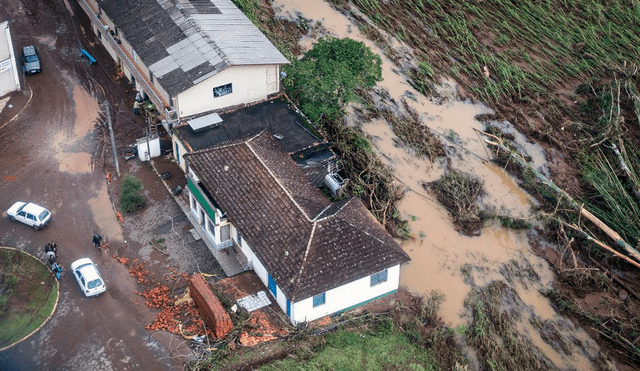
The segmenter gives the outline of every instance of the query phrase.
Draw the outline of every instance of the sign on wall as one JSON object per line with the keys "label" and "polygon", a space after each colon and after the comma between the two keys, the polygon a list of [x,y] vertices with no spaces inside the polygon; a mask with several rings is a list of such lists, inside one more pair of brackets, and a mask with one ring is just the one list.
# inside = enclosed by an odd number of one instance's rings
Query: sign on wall
{"label": "sign on wall", "polygon": [[11,59],[7,59],[3,61],[0,61],[0,73],[1,73],[8,70],[11,66]]}

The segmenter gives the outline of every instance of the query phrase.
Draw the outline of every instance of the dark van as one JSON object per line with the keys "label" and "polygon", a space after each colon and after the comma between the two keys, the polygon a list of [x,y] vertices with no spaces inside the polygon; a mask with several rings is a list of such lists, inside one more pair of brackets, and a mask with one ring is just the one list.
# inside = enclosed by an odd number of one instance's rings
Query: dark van
{"label": "dark van", "polygon": [[23,68],[25,73],[28,74],[38,73],[41,72],[41,66],[39,57],[35,46],[27,46],[23,48],[22,55]]}

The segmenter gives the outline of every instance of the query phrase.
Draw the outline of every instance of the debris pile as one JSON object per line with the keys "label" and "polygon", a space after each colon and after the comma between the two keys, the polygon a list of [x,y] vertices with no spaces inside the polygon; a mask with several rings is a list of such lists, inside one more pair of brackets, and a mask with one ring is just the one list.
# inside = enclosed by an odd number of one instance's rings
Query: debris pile
{"label": "debris pile", "polygon": [[144,264],[146,264],[146,261],[141,264],[137,264],[138,260],[139,259],[135,259],[132,263],[133,264],[129,269],[130,276],[136,278],[139,284],[140,283],[148,283],[150,282],[146,279],[146,275],[149,273],[148,270],[144,269]]}
{"label": "debris pile", "polygon": [[145,290],[142,292],[137,292],[137,294],[142,296],[148,299],[146,303],[147,307],[162,308],[166,308],[175,303],[175,300],[169,297],[169,287],[159,284],[158,283],[157,287],[150,290]]}
{"label": "debris pile", "polygon": [[[157,287],[151,289],[136,293],[146,299],[146,306],[150,308],[158,308],[162,310],[157,314],[152,323],[145,325],[145,328],[149,330],[164,330],[176,334],[180,334],[188,338],[196,336],[208,336],[212,335],[210,330],[206,327],[205,323],[193,299],[190,298],[187,291],[180,300],[176,300],[170,293],[170,288],[157,282]],[[149,272],[143,266],[148,262],[144,261],[140,264],[138,259],[134,259],[129,267],[129,272],[131,277],[136,278],[139,284],[147,284],[150,282],[146,278]],[[176,268],[169,267],[166,280],[177,282],[181,277],[189,281],[189,275],[179,273]],[[122,264],[128,267],[130,258],[120,257],[114,254],[112,257]]]}
{"label": "debris pile", "polygon": [[288,334],[286,330],[276,328],[270,325],[266,316],[262,311],[258,310],[252,313],[252,317],[250,318],[249,323],[255,329],[242,332],[239,337],[239,342],[244,346],[252,346],[262,342],[271,341],[283,336],[287,336]]}

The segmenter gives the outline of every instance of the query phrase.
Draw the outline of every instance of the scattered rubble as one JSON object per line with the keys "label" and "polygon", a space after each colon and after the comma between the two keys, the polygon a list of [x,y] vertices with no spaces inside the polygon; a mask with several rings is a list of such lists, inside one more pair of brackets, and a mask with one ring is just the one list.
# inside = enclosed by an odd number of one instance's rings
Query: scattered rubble
{"label": "scattered rubble", "polygon": [[212,329],[216,338],[221,339],[232,330],[234,326],[230,317],[201,274],[194,274],[189,281],[189,287],[191,295],[197,305],[200,309],[208,327]]}
{"label": "scattered rubble", "polygon": [[250,320],[249,318],[249,323],[253,329],[241,333],[239,337],[239,342],[244,346],[250,346],[284,337],[288,335],[287,331],[283,329],[279,329],[271,326],[265,314],[261,310],[257,310],[252,313]]}

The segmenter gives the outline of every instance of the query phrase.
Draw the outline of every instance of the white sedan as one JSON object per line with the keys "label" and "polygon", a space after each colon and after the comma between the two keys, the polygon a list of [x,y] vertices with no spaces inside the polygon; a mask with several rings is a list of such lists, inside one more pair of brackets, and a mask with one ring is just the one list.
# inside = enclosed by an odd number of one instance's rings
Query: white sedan
{"label": "white sedan", "polygon": [[71,265],[71,270],[79,285],[86,297],[94,296],[106,291],[106,286],[97,268],[97,265],[92,262],[89,258],[83,258],[73,262]]}
{"label": "white sedan", "polygon": [[16,202],[7,210],[7,214],[11,220],[17,220],[32,227],[37,230],[45,226],[51,220],[51,213],[45,208],[34,203]]}

